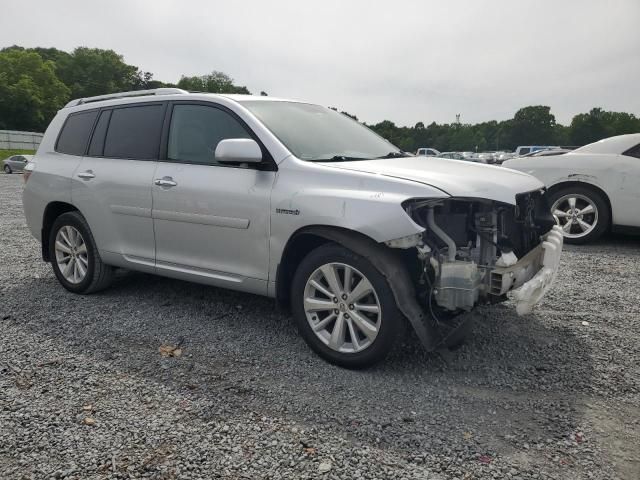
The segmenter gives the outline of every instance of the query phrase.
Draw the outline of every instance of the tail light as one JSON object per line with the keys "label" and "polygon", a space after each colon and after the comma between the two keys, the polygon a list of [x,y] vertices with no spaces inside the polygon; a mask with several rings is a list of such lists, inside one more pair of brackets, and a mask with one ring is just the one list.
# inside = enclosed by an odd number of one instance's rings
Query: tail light
{"label": "tail light", "polygon": [[30,162],[26,164],[23,170],[23,180],[25,185],[32,173],[35,167],[35,163],[34,162]]}

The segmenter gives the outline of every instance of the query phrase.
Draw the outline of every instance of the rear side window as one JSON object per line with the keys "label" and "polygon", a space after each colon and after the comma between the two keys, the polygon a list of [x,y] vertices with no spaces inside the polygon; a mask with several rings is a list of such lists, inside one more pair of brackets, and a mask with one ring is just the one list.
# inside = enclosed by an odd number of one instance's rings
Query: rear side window
{"label": "rear side window", "polygon": [[62,129],[57,141],[55,151],[62,153],[81,156],[84,155],[93,125],[98,114],[97,110],[81,112],[69,115]]}
{"label": "rear side window", "polygon": [[111,115],[104,144],[104,156],[114,158],[145,159],[157,159],[163,118],[164,104],[132,106],[123,108],[113,109]]}
{"label": "rear side window", "polygon": [[218,108],[200,105],[184,105],[180,104],[174,106],[171,118],[167,156],[169,160],[179,161],[202,164],[215,164],[214,157],[215,150],[220,140],[236,138],[251,138],[246,129],[230,114]]}
{"label": "rear side window", "polygon": [[637,158],[640,158],[640,144],[639,144],[624,152],[623,155],[629,156]]}

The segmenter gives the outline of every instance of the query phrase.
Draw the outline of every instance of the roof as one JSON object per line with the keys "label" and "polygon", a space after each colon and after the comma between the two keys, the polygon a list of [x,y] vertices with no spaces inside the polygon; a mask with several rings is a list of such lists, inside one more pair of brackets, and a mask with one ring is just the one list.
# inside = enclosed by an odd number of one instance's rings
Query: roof
{"label": "roof", "polygon": [[632,134],[628,134],[615,136],[603,139],[599,141],[586,145],[575,150],[571,153],[585,153],[608,154],[620,154],[633,147],[640,144],[640,133],[636,133]]}

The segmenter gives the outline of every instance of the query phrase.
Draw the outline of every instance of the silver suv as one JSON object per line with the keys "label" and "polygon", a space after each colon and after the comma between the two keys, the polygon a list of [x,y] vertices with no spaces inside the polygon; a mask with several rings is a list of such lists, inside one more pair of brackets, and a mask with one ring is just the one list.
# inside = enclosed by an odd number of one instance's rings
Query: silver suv
{"label": "silver suv", "polygon": [[351,118],[322,106],[267,97],[190,93],[176,89],[162,89],[73,100],[54,117],[25,176],[24,207],[29,229],[41,243],[43,260],[50,262],[60,283],[69,291],[85,295],[109,286],[118,267],[270,296],[291,307],[298,329],[311,348],[330,362],[353,368],[368,366],[383,358],[407,323],[429,350],[460,342],[471,310],[478,304],[502,302],[510,290],[518,312],[526,314],[543,295],[555,276],[563,240],[546,205],[543,184],[529,175],[497,167],[435,158],[428,162],[405,153]]}

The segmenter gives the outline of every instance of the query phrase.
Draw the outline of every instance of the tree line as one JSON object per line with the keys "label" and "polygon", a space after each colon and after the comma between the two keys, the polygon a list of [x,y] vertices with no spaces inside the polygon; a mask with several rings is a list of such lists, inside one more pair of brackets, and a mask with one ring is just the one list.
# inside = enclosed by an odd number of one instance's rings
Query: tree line
{"label": "tree line", "polygon": [[[123,57],[112,50],[82,47],[67,52],[54,48],[28,48],[13,46],[0,50],[0,129],[43,131],[58,110],[71,99],[125,91],[169,87],[176,87],[191,91],[200,91],[216,93],[251,93],[246,86],[236,85],[233,79],[223,72],[215,71],[205,75],[182,76],[177,83],[167,83],[153,78],[153,74],[126,63]],[[501,121],[490,121],[474,124],[451,123],[445,124],[419,122],[412,126],[399,126],[389,120],[367,125],[379,134],[406,151],[414,151],[420,147],[432,147],[442,151],[460,151],[511,150],[520,145],[568,145],[579,146],[614,135],[640,132],[640,118],[630,113],[605,111],[598,108],[576,115],[568,126],[557,123],[549,106],[525,106],[517,111],[512,119]],[[356,115],[342,111],[356,120]]]}
{"label": "tree line", "polygon": [[387,120],[368,126],[385,138],[406,151],[414,151],[420,147],[432,147],[442,151],[479,151],[512,150],[519,145],[537,145],[580,146],[615,135],[640,132],[640,119],[630,113],[605,111],[600,108],[593,108],[587,113],[582,113],[574,116],[569,126],[558,124],[548,106],[527,106],[518,110],[512,119],[501,121],[491,121],[474,124],[463,124],[459,123],[443,124],[432,123],[426,126],[420,121],[412,127],[400,127]]}
{"label": "tree line", "polygon": [[166,83],[153,78],[153,74],[126,63],[121,55],[112,50],[78,47],[70,53],[54,48],[26,48],[18,46],[12,46],[0,50],[0,129],[43,131],[56,113],[61,108],[71,99],[87,97],[124,91],[141,90],[165,87],[175,87],[187,90],[223,93],[250,93],[246,87],[235,85],[233,79],[224,73],[216,71],[202,76],[182,76],[177,83]]}

